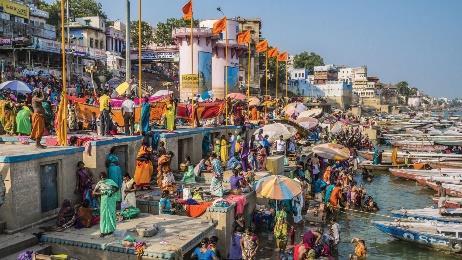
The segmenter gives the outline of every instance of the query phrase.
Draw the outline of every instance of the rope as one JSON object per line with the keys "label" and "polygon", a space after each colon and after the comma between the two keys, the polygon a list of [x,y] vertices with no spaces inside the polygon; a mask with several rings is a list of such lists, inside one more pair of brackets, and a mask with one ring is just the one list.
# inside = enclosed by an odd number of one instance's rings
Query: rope
{"label": "rope", "polygon": [[342,210],[352,211],[358,213],[368,214],[372,215],[379,216],[387,218],[391,218],[395,219],[397,218],[389,215],[386,215],[372,212],[368,212],[354,209],[348,209],[345,208],[338,210],[343,213],[348,214],[348,212]]}

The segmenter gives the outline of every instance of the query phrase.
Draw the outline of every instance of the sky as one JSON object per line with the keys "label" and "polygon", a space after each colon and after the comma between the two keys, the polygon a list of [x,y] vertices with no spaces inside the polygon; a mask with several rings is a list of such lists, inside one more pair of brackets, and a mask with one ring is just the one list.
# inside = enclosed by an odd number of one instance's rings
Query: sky
{"label": "sky", "polygon": [[[369,76],[378,76],[384,83],[395,83],[405,79],[412,87],[416,87],[433,96],[462,97],[462,0],[331,0],[327,1],[301,0],[194,0],[194,14],[196,19],[206,19],[217,18],[222,15],[215,8],[220,7],[227,17],[260,17],[262,21],[262,35],[269,40],[270,44],[295,55],[303,51],[312,51],[322,55],[326,64],[332,64],[354,66],[367,65]],[[143,0],[143,19],[154,25],[171,17],[181,17],[181,6],[188,0]],[[99,0],[109,18],[125,20],[125,0]],[[132,0],[131,10],[132,20],[137,20],[138,0]]]}

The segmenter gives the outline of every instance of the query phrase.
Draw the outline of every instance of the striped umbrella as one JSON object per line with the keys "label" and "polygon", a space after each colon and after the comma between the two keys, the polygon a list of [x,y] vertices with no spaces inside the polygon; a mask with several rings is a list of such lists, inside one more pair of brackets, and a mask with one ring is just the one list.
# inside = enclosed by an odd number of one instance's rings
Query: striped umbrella
{"label": "striped umbrella", "polygon": [[342,145],[331,143],[324,143],[326,144],[321,144],[314,147],[313,147],[312,151],[319,156],[326,159],[330,159],[334,160],[343,161],[349,159],[350,155],[350,150]]}
{"label": "striped umbrella", "polygon": [[257,183],[256,188],[257,196],[270,199],[281,200],[291,199],[298,195],[302,192],[300,184],[293,180],[287,177],[280,175],[271,175],[260,179]]}

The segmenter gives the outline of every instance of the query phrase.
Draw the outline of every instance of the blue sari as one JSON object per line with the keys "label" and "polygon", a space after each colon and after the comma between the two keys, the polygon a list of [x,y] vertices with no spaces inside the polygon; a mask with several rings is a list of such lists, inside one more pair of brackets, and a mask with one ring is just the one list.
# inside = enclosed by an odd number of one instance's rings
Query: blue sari
{"label": "blue sari", "polygon": [[117,199],[117,201],[121,201],[121,197],[120,188],[122,187],[123,177],[122,170],[119,165],[119,161],[118,157],[114,154],[109,154],[107,157],[107,169],[108,179],[112,180],[117,186],[119,190],[115,195]]}
{"label": "blue sari", "polygon": [[150,104],[146,102],[144,102],[143,104],[142,102],[141,113],[141,131],[142,133],[146,133],[150,131],[150,124],[149,126],[150,120]]}
{"label": "blue sari", "polygon": [[380,164],[379,148],[380,147],[376,146],[374,148],[373,161],[373,165],[377,165]]}

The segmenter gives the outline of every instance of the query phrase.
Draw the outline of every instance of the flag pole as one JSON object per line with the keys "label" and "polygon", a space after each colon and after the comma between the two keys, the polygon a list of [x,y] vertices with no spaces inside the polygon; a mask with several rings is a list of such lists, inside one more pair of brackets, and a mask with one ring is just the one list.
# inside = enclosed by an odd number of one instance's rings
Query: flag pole
{"label": "flag pole", "polygon": [[[142,0],[138,0],[138,14],[139,18],[138,23],[138,78],[139,76],[138,83],[138,90],[139,102],[141,105],[142,95],[142,67],[141,69],[142,63],[142,57],[141,44],[142,36],[141,38],[142,29],[141,31],[142,25]],[[141,108],[140,110],[140,121],[141,119]]]}
{"label": "flag pole", "polygon": [[288,64],[287,66],[288,62],[286,58],[285,65],[285,76],[286,92],[286,100],[288,97]]}
{"label": "flag pole", "polygon": [[[251,59],[251,55],[250,42],[249,40],[248,47],[248,73],[247,95],[247,102],[249,101],[250,93],[250,83],[251,75],[250,77],[251,69],[251,63],[250,65]],[[247,108],[248,116],[250,116],[249,113],[250,108],[249,107],[249,103],[247,103]]]}
{"label": "flag pole", "polygon": [[278,66],[279,62],[277,59],[277,55],[276,57],[276,84],[275,97],[277,100],[278,96],[278,80],[279,64]]}
{"label": "flag pole", "polygon": [[62,118],[58,121],[61,125],[62,123],[63,133],[63,137],[60,144],[62,146],[67,146],[67,125],[66,121],[67,117],[67,84],[66,63],[66,59],[65,36],[65,28],[64,24],[65,20],[64,1],[61,1],[61,43],[62,65],[62,99],[63,105],[62,109],[64,109],[64,114],[63,116],[65,120],[62,120]]}
{"label": "flag pole", "polygon": [[[191,53],[191,74],[194,74],[194,61],[193,42],[193,11],[191,16],[190,23],[190,33]],[[198,92],[199,85],[199,81],[198,83],[197,89],[195,92],[193,88],[192,91],[192,110],[191,108],[192,114],[192,127],[197,127],[196,122],[195,100],[195,96]],[[193,0],[191,0],[191,8],[193,8]]]}
{"label": "flag pole", "polygon": [[[268,50],[266,50],[265,54],[265,99],[263,100],[266,100],[266,98],[268,95]],[[266,121],[267,113],[267,105],[265,102],[265,119]]]}
{"label": "flag pole", "polygon": [[[226,111],[224,112],[226,113],[225,120],[227,126],[228,124],[228,104],[227,100],[228,90],[228,32],[227,19],[226,21],[225,27],[226,25],[225,32],[226,39],[225,42],[225,107]],[[226,19],[228,18],[224,18]]]}

